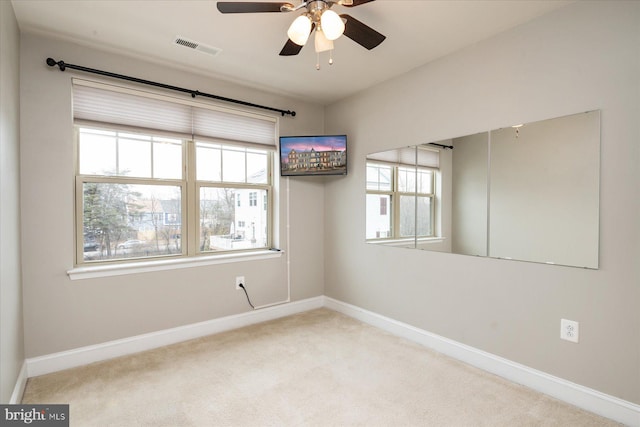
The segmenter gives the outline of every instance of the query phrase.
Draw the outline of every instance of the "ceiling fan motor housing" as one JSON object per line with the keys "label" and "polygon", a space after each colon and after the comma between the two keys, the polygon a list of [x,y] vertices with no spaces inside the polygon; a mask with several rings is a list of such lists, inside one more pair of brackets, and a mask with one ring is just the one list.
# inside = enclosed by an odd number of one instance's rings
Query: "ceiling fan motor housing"
{"label": "ceiling fan motor housing", "polygon": [[321,16],[324,11],[329,9],[332,6],[323,0],[312,1],[307,3],[307,8],[309,17],[316,26],[320,26],[321,20]]}

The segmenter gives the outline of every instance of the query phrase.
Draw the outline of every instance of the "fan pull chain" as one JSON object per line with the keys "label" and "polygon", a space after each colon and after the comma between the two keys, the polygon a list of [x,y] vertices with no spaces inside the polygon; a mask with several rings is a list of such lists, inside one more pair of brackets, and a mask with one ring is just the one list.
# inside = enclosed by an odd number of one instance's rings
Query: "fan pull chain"
{"label": "fan pull chain", "polygon": [[[320,62],[320,53],[318,52],[316,52],[317,59],[316,62],[316,69],[319,70],[321,69]],[[329,65],[333,65],[333,58],[332,56],[333,50],[330,50],[329,53],[329,62],[328,60]]]}

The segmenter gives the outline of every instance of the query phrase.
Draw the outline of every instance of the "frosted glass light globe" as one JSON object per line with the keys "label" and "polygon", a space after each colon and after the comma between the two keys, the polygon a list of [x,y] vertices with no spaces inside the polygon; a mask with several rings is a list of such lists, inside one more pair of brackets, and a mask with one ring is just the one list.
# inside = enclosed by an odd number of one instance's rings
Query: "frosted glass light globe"
{"label": "frosted glass light globe", "polygon": [[325,36],[329,40],[335,40],[340,37],[343,33],[345,28],[345,24],[337,13],[331,10],[327,10],[322,13],[321,19],[321,26]]}
{"label": "frosted glass light globe", "polygon": [[311,31],[312,24],[310,19],[305,15],[301,15],[294,20],[287,32],[289,39],[297,45],[304,46],[307,41]]}

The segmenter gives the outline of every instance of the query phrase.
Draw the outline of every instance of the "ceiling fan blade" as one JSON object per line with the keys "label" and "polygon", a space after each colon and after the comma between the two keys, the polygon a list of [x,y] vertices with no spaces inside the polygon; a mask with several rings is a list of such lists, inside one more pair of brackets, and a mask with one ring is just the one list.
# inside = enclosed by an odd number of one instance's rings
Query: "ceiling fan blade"
{"label": "ceiling fan blade", "polygon": [[349,2],[339,3],[342,5],[346,7],[352,7],[359,6],[359,5],[371,2],[376,0],[350,0]]}
{"label": "ceiling fan blade", "polygon": [[[302,49],[304,46],[299,45],[295,43],[289,39],[287,39],[287,41],[279,54],[281,56],[293,56],[299,54]],[[313,32],[315,28],[315,24],[312,24],[310,34],[313,33]]]}
{"label": "ceiling fan blade", "polygon": [[370,27],[347,14],[343,14],[339,16],[346,20],[345,25],[344,35],[369,50],[370,50],[376,47],[387,38],[383,35]]}
{"label": "ceiling fan blade", "polygon": [[289,39],[287,39],[287,41],[279,54],[281,56],[293,56],[299,54],[303,47],[293,42]]}
{"label": "ceiling fan blade", "polygon": [[231,1],[227,2],[223,1],[219,1],[216,6],[221,13],[250,13],[273,12],[279,12],[294,8],[293,4],[286,2],[241,2]]}

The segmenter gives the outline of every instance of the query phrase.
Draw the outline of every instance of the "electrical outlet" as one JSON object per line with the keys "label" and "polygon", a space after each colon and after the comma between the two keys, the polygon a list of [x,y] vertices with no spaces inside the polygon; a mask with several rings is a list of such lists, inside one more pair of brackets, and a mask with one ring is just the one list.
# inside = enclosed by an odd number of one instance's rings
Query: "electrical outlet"
{"label": "electrical outlet", "polygon": [[235,286],[236,290],[240,290],[243,289],[239,286],[242,284],[243,285],[245,284],[245,280],[244,276],[237,276],[236,279]]}
{"label": "electrical outlet", "polygon": [[561,326],[560,337],[561,339],[577,343],[579,342],[579,322],[565,319],[561,319]]}

